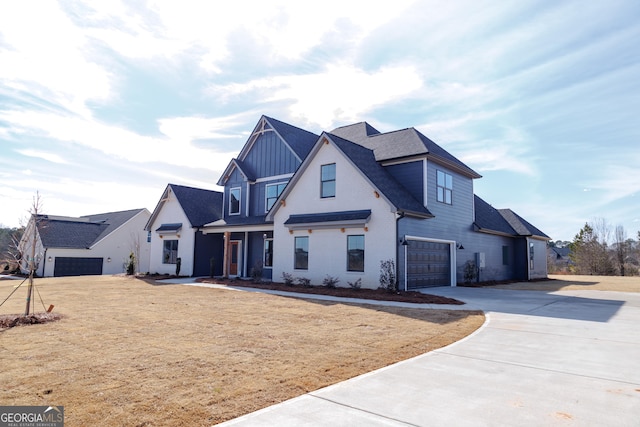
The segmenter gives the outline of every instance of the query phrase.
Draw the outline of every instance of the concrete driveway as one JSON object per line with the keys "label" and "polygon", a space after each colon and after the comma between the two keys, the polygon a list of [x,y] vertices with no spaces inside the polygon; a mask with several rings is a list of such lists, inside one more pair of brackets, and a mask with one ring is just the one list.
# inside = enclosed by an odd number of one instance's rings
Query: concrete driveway
{"label": "concrete driveway", "polygon": [[640,426],[640,294],[597,291],[569,291],[552,293],[471,288],[431,288],[429,293],[457,298],[468,302],[464,309],[483,309],[487,315],[487,322],[480,330],[463,340],[447,347],[302,396],[225,423],[226,426],[578,426]]}

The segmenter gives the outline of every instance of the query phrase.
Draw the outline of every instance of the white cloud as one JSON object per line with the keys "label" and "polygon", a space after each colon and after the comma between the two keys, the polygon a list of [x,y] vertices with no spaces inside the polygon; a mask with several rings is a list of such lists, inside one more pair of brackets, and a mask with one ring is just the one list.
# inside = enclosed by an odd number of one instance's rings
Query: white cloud
{"label": "white cloud", "polygon": [[415,69],[408,66],[391,66],[369,73],[350,65],[328,65],[323,73],[300,75],[283,75],[253,80],[244,84],[217,85],[211,87],[212,94],[226,99],[239,94],[250,93],[269,102],[287,101],[292,116],[303,118],[324,128],[328,128],[336,122],[359,120],[367,112],[381,105],[399,100],[420,87],[422,82]]}
{"label": "white cloud", "polygon": [[23,149],[21,150],[15,150],[19,153],[25,156],[39,158],[54,163],[65,164],[69,163],[66,160],[57,154],[30,149]]}
{"label": "white cloud", "polygon": [[[187,138],[175,139],[144,136],[120,127],[107,125],[94,119],[66,116],[42,112],[0,111],[0,119],[11,124],[12,129],[26,134],[63,141],[67,141],[83,145],[113,156],[125,159],[137,163],[156,162],[193,168],[204,168],[218,170],[224,169],[230,158],[236,153],[217,152],[213,149],[205,149],[194,146]],[[175,127],[173,132],[178,133]]]}
{"label": "white cloud", "polygon": [[55,2],[3,2],[0,11],[0,78],[5,86],[27,93],[32,97],[42,98],[55,105],[60,105],[75,112],[87,114],[86,100],[105,99],[110,96],[110,76],[108,72],[87,58],[86,45],[86,37],[69,19]]}
{"label": "white cloud", "polygon": [[[246,121],[248,113],[240,114],[218,118],[194,117],[186,117],[164,118],[158,120],[159,130],[171,140],[178,141],[190,141],[202,139],[231,139],[240,137],[240,135],[230,133],[229,129],[243,125]],[[255,119],[255,115],[251,111],[251,117]]]}

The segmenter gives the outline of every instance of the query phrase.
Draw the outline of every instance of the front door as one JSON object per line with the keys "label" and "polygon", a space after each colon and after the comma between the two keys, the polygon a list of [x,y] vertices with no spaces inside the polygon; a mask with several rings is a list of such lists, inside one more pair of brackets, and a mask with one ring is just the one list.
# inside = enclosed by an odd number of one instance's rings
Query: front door
{"label": "front door", "polygon": [[231,241],[229,247],[230,254],[229,259],[229,276],[237,276],[238,274],[239,255],[240,245],[240,241]]}

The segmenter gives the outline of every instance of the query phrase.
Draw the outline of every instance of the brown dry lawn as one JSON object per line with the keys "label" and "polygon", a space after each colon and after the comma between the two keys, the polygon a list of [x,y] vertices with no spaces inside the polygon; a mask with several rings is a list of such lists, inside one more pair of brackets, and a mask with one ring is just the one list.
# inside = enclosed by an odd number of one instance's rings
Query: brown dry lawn
{"label": "brown dry lawn", "polygon": [[[63,319],[52,323],[14,327],[0,332],[0,405],[64,405],[66,426],[102,425],[115,426],[205,426],[214,424],[447,345],[460,339],[477,329],[485,321],[482,312],[391,308],[379,306],[363,306],[295,299],[263,294],[175,285],[158,286],[122,276],[91,276],[73,278],[39,279],[35,281],[46,306],[55,304],[54,312],[63,314]],[[0,310],[0,314],[20,313],[24,308],[26,290],[21,289]],[[2,280],[0,284],[1,302],[19,281]]]}
{"label": "brown dry lawn", "polygon": [[549,280],[545,281],[523,282],[491,286],[487,287],[501,289],[526,290],[533,290],[550,292],[564,290],[589,290],[608,291],[631,292],[640,292],[640,277],[636,276],[628,276],[624,277],[618,276],[600,276],[578,275],[549,275]]}

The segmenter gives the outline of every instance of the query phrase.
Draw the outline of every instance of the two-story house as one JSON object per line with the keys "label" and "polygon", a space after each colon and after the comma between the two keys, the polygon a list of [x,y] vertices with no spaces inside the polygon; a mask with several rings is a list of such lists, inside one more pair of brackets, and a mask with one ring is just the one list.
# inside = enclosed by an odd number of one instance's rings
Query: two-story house
{"label": "two-story house", "polygon": [[222,275],[232,277],[246,277],[252,274],[252,269],[261,269],[263,278],[270,279],[274,260],[277,256],[274,251],[273,223],[265,217],[317,140],[318,135],[266,116],[262,116],[238,156],[231,160],[217,184],[224,187],[222,217],[205,225],[202,230],[205,235],[216,235],[224,237]]}
{"label": "two-story house", "polygon": [[545,234],[508,209],[495,209],[473,194],[473,183],[480,175],[413,128],[383,134],[364,122],[322,134],[267,216],[266,221],[273,221],[275,257],[273,267],[273,278],[286,273],[307,278],[318,285],[328,275],[339,278],[343,285],[361,280],[362,286],[377,288],[381,262],[394,261],[400,289],[448,285],[470,280],[475,281],[546,278]]}
{"label": "two-story house", "polygon": [[[465,281],[524,280],[546,277],[546,235],[509,209],[496,209],[474,194],[473,182],[481,176],[414,128],[382,133],[364,121],[319,135],[262,115],[237,158],[231,160],[217,184],[225,188],[221,193],[195,189],[185,190],[189,197],[180,196],[181,187],[169,185],[146,228],[162,241],[152,245],[151,265],[169,273],[175,257],[184,256],[182,275],[207,275],[204,267],[212,256],[216,262],[215,274],[230,277],[248,277],[259,271],[264,279],[279,281],[284,273],[307,278],[317,285],[328,275],[340,279],[342,285],[359,281],[366,287],[378,287],[382,262],[393,262],[400,289],[412,289],[431,286],[454,285]],[[187,211],[203,213],[196,222],[189,220]],[[184,239],[185,224],[194,231]]]}

